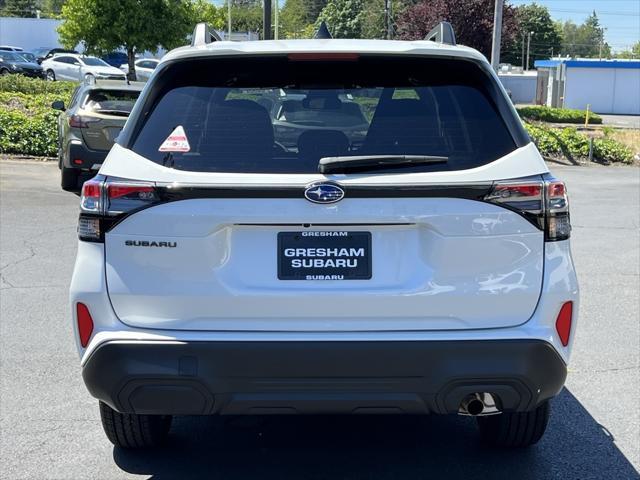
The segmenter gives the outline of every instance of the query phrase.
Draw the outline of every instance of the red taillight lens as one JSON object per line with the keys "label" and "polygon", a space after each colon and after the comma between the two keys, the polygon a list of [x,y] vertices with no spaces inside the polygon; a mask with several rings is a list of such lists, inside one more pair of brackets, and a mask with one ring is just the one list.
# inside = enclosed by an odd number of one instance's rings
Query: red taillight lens
{"label": "red taillight lens", "polygon": [[565,184],[559,181],[551,180],[552,181],[529,182],[506,181],[496,183],[489,194],[485,196],[484,200],[493,203],[502,205],[521,214],[545,232],[545,239],[549,241],[564,240],[569,238],[571,229],[569,219],[568,199]]}
{"label": "red taillight lens", "polygon": [[81,195],[81,210],[87,212],[94,212],[99,213],[102,206],[102,181],[95,179],[87,181],[83,184]]}
{"label": "red taillight lens", "polygon": [[563,346],[567,346],[569,342],[571,330],[572,322],[572,312],[573,302],[570,301],[563,304],[557,317],[556,322],[556,330]]}
{"label": "red taillight lens", "polygon": [[68,122],[70,127],[79,128],[89,128],[90,124],[97,123],[101,121],[99,118],[95,118],[86,116],[78,115],[73,115],[69,117]]}
{"label": "red taillight lens", "polygon": [[85,349],[88,344],[92,334],[94,326],[93,321],[87,306],[82,303],[77,303],[76,308],[76,312],[79,338],[81,346]]}
{"label": "red taillight lens", "polygon": [[111,185],[108,185],[108,199],[114,199],[124,197],[136,196],[143,199],[153,195],[154,191],[154,187],[146,185],[126,185],[115,184]]}
{"label": "red taillight lens", "polygon": [[112,180],[99,175],[97,177],[84,183],[80,202],[81,212],[78,227],[79,239],[87,241],[100,242],[104,241],[104,233],[122,214],[157,203],[160,199],[154,185],[149,183],[121,180]]}

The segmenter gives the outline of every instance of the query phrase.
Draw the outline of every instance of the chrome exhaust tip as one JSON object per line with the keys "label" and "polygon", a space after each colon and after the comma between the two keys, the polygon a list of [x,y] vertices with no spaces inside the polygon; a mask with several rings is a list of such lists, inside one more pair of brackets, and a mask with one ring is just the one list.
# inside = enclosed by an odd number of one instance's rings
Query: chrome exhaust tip
{"label": "chrome exhaust tip", "polygon": [[502,413],[497,406],[496,398],[491,393],[485,392],[475,393],[469,395],[462,400],[458,412],[459,415],[470,416],[483,416],[499,414]]}

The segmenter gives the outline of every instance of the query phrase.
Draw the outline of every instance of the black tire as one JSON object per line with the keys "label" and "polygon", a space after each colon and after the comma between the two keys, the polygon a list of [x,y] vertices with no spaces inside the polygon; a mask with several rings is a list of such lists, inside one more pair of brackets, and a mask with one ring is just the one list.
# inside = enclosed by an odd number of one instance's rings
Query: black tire
{"label": "black tire", "polygon": [[10,73],[9,70],[2,68],[4,69],[0,69],[0,75],[6,75]]}
{"label": "black tire", "polygon": [[548,422],[550,411],[550,403],[547,401],[534,410],[529,412],[505,412],[501,414],[481,417],[477,418],[481,436],[484,441],[493,446],[511,448],[515,447],[519,448],[531,446],[539,441],[545,432]]}
{"label": "black tire", "polygon": [[46,71],[46,75],[45,77],[47,81],[56,81],[56,76],[54,71],[50,69]]}
{"label": "black tire", "polygon": [[73,192],[78,192],[79,190],[78,180],[79,174],[78,170],[66,167],[62,164],[61,173],[61,188],[66,191]]}
{"label": "black tire", "polygon": [[116,411],[104,403],[100,401],[100,412],[103,429],[107,437],[114,446],[122,448],[146,448],[158,446],[166,439],[172,422],[172,416],[129,414],[123,414]]}

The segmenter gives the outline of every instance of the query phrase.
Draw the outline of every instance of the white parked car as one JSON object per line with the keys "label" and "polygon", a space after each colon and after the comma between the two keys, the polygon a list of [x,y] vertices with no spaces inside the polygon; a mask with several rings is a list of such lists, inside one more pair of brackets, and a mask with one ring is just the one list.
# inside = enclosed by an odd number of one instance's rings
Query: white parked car
{"label": "white parked car", "polygon": [[[160,61],[156,59],[143,58],[135,60],[135,69],[136,73],[137,81],[148,81],[155,69],[158,65]],[[122,64],[119,69],[128,74],[129,70],[128,64]]]}
{"label": "white parked car", "polygon": [[51,81],[60,80],[83,81],[90,81],[91,79],[112,80],[125,80],[126,78],[122,71],[117,68],[111,66],[99,58],[91,56],[85,56],[77,54],[65,54],[57,54],[50,58],[44,60],[41,64],[46,74],[47,80]]}
{"label": "white parked car", "polygon": [[[577,321],[578,287],[570,250],[570,219],[566,185],[550,173],[484,55],[436,35],[436,41],[306,40],[215,42],[204,25],[197,26],[191,46],[169,52],[137,102],[120,136],[94,179],[84,184],[80,202],[78,251],[70,291],[73,324],[85,385],[98,402],[106,435],[115,445],[126,448],[156,445],[168,434],[173,415],[212,415],[358,413],[458,414],[476,416],[484,442],[502,446],[528,446],[538,441],[545,431],[552,398],[562,391]],[[281,143],[265,102],[281,89],[296,97],[297,130],[306,122],[312,128],[299,134],[295,147]],[[341,127],[341,112],[355,104],[366,114],[366,135]]]}

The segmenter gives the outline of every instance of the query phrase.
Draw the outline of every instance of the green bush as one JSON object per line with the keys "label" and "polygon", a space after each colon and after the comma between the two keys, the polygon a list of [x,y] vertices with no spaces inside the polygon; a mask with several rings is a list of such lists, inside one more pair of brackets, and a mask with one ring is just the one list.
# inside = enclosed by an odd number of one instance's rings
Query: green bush
{"label": "green bush", "polygon": [[38,156],[55,156],[57,152],[57,119],[59,112],[51,108],[51,102],[62,99],[68,105],[72,93],[77,84],[70,82],[47,82],[42,80],[25,78],[19,75],[5,75],[0,78],[0,153],[11,153]]}
{"label": "green bush", "polygon": [[[525,127],[536,144],[541,154],[546,157],[564,157],[571,160],[583,160],[588,158],[589,152],[589,137],[573,128],[569,127],[561,129],[525,122]],[[633,153],[628,147],[613,139],[606,137],[594,138],[593,145],[593,157],[596,161],[608,163],[612,162],[633,163]]]}
{"label": "green bush", "polygon": [[5,92],[29,94],[49,94],[62,95],[70,98],[72,92],[78,84],[74,82],[64,81],[49,82],[39,79],[28,78],[21,75],[4,75],[0,77],[0,92]]}
{"label": "green bush", "polygon": [[[527,106],[525,107],[518,107],[517,110],[522,119],[533,120],[556,123],[567,123],[584,124],[586,115],[586,111],[582,110],[554,108],[543,106]],[[590,111],[589,116],[589,124],[602,124],[602,117]]]}

